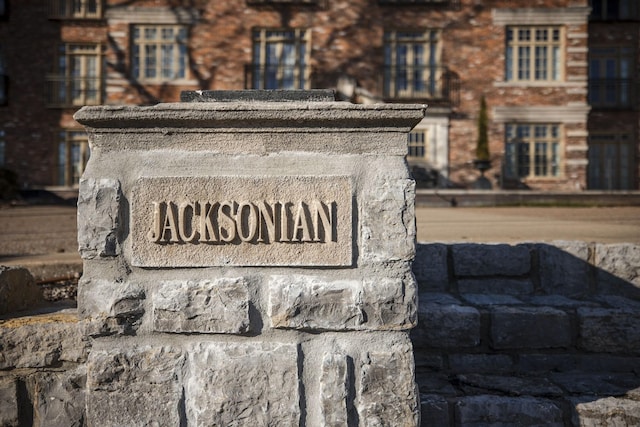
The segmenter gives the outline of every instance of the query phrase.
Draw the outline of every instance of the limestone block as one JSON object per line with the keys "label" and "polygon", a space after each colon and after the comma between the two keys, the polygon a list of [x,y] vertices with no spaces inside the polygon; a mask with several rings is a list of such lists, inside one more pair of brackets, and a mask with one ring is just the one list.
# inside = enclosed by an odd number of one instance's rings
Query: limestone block
{"label": "limestone block", "polygon": [[562,295],[568,297],[580,297],[586,295],[589,291],[589,277],[590,265],[588,264],[589,250],[588,244],[580,242],[566,242],[556,241],[552,245],[546,244],[536,244],[535,247],[539,255],[539,268],[541,285],[545,293]]}
{"label": "limestone block", "polygon": [[421,426],[430,427],[450,427],[450,421],[448,403],[443,397],[436,395],[421,395]]}
{"label": "limestone block", "polygon": [[166,281],[161,283],[159,289],[155,291],[152,298],[153,304],[153,322],[154,330],[162,332],[224,333],[237,334],[249,331],[249,298],[247,282],[242,278],[218,278],[220,279],[196,281],[192,280],[182,281]]}
{"label": "limestone block", "polygon": [[404,346],[399,346],[389,351],[373,351],[368,353],[362,362],[360,369],[360,378],[359,397],[357,405],[360,423],[364,426],[382,426],[391,425],[401,427],[415,427],[419,424],[420,416],[417,387],[414,381],[414,365],[411,344]]}
{"label": "limestone block", "polygon": [[363,281],[362,304],[363,310],[366,316],[366,324],[372,329],[409,329],[415,327],[417,323],[417,287],[412,274],[404,279],[398,278],[382,278],[375,280],[368,279]]}
{"label": "limestone block", "polygon": [[145,312],[144,304],[146,297],[146,293],[143,287],[139,284],[126,281],[115,281],[99,279],[88,279],[83,276],[79,284],[78,297],[81,317],[89,321],[88,334],[93,336],[112,335],[130,335],[135,333]]}
{"label": "limestone block", "polygon": [[313,329],[322,330],[347,330],[360,328],[365,320],[360,303],[362,288],[360,281],[356,280],[337,280],[331,281],[316,276],[288,275],[286,276],[272,276],[269,282],[269,293],[268,314],[273,328]]}
{"label": "limestone block", "polygon": [[626,426],[635,426],[640,425],[640,402],[623,398],[607,397],[605,398],[582,402],[577,399],[572,399],[575,410],[574,421],[578,421],[581,427]]}
{"label": "limestone block", "polygon": [[44,302],[42,291],[36,284],[34,278],[26,268],[0,266],[0,314],[10,313],[37,307]]}
{"label": "limestone block", "polygon": [[461,425],[467,426],[508,425],[545,426],[560,427],[564,426],[561,409],[549,400],[530,397],[506,397],[491,395],[480,395],[460,398],[455,406],[456,418]]}
{"label": "limestone block", "polygon": [[512,246],[504,244],[495,245],[479,244],[457,244],[451,246],[453,258],[453,267],[456,276],[466,276],[470,277],[481,276],[521,276],[529,273],[531,267],[530,258],[530,251],[528,247],[520,245],[516,246]]}
{"label": "limestone block", "polygon": [[80,180],[80,186],[78,198],[78,239],[80,255],[84,259],[92,259],[102,257],[111,257],[119,255],[121,251],[118,239],[118,228],[121,222],[120,206],[121,192],[120,182],[118,180],[105,178],[100,179],[84,178]]}
{"label": "limestone block", "polygon": [[189,350],[189,369],[191,373],[186,383],[186,411],[189,425],[198,426],[291,426],[299,424],[301,415],[298,374],[299,370],[298,349],[296,345],[262,342],[219,342],[194,344]]}
{"label": "limestone block", "polygon": [[422,297],[419,302],[418,325],[411,333],[412,339],[417,347],[449,348],[458,347],[476,347],[480,342],[481,319],[479,311],[473,307],[460,305],[456,303],[449,303],[448,299],[444,299],[442,302],[432,301]]}
{"label": "limestone block", "polygon": [[410,179],[397,179],[385,178],[374,185],[375,192],[363,202],[360,216],[361,224],[361,259],[365,262],[372,263],[394,261],[408,261],[413,260],[415,253],[416,230],[415,225],[415,182]]}
{"label": "limestone block", "polygon": [[578,344],[580,348],[592,352],[615,353],[640,354],[640,312],[630,308],[625,309],[621,308],[610,309],[606,308],[578,308],[579,337]]}
{"label": "limestone block", "polygon": [[15,379],[11,378],[0,378],[0,426],[5,427],[19,427],[19,421],[18,404],[17,395],[17,389]]}
{"label": "limestone block", "polygon": [[184,354],[180,349],[168,346],[139,345],[122,343],[116,347],[105,349],[92,349],[87,366],[87,392],[86,397],[87,425],[94,426],[185,426],[183,386]]}
{"label": "limestone block", "polygon": [[449,285],[447,251],[447,246],[443,244],[418,244],[416,247],[416,255],[412,268],[421,289],[432,291],[446,291]]}
{"label": "limestone block", "polygon": [[449,354],[449,364],[452,371],[458,373],[511,373],[514,369],[514,361],[510,355],[492,354]]}
{"label": "limestone block", "polygon": [[348,374],[348,360],[346,355],[338,353],[328,353],[323,356],[320,377],[320,398],[321,404],[322,426],[331,426],[340,427],[348,425],[348,421],[347,402],[351,379]]}
{"label": "limestone block", "polygon": [[571,321],[566,312],[548,307],[513,307],[493,306],[491,310],[491,329],[490,333],[492,349],[505,349],[528,348],[534,349],[549,348],[566,348],[572,345]]}
{"label": "limestone block", "polygon": [[456,375],[456,385],[468,395],[476,393],[480,390],[490,393],[498,392],[512,396],[533,396],[556,397],[562,396],[563,390],[552,382],[545,378],[534,378],[511,376],[485,375],[471,374]]}
{"label": "limestone block", "polygon": [[458,288],[460,293],[469,294],[502,294],[519,296],[532,294],[534,289],[533,284],[530,279],[504,278],[477,278],[473,279],[458,279]]}
{"label": "limestone block", "polygon": [[77,316],[74,310],[71,310],[44,315],[17,318],[0,321],[0,369],[17,368],[36,368],[56,365],[62,362],[81,362],[85,360],[88,344],[84,338],[86,325],[82,322],[78,322]]}
{"label": "limestone block", "polygon": [[77,367],[66,371],[57,371],[41,372],[29,377],[29,386],[32,391],[34,411],[34,427],[84,427],[85,406],[86,364]]}
{"label": "limestone block", "polygon": [[405,281],[401,279],[381,278],[377,280],[332,280],[317,276],[290,275],[286,276],[272,276],[269,282],[269,293],[268,314],[273,328],[308,329],[315,330],[400,330],[412,328],[416,322],[416,308],[415,283],[409,278]]}
{"label": "limestone block", "polygon": [[634,244],[627,243],[623,244],[596,244],[595,255],[595,264],[597,268],[597,278],[598,288],[601,292],[638,297],[640,294],[640,245]]}

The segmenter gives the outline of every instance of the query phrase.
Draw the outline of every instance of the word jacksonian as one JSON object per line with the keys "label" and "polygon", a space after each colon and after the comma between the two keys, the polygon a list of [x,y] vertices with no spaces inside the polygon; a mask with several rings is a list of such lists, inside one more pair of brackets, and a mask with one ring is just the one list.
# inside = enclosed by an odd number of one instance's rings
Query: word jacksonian
{"label": "word jacksonian", "polygon": [[152,202],[153,208],[152,226],[147,236],[151,242],[160,244],[175,243],[206,243],[219,244],[235,242],[271,243],[276,242],[324,242],[336,240],[335,220],[337,207],[335,202],[326,202],[318,200],[290,202],[244,201],[189,201],[177,203],[172,201]]}

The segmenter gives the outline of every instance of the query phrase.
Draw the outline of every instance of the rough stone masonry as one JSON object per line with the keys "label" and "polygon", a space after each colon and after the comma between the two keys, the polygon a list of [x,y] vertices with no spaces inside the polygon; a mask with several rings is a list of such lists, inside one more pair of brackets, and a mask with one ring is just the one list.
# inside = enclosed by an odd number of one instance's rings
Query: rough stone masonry
{"label": "rough stone masonry", "polygon": [[424,105],[357,105],[335,102],[331,91],[255,92],[197,92],[185,94],[186,102],[145,107],[84,107],[74,117],[87,128],[92,154],[79,188],[78,219],[80,249],[85,269],[79,288],[79,312],[92,343],[87,366],[86,420],[89,425],[262,426],[417,426],[420,418],[412,348],[408,333],[417,323],[417,289],[411,266],[415,253],[414,186],[405,162],[406,133],[424,117]]}

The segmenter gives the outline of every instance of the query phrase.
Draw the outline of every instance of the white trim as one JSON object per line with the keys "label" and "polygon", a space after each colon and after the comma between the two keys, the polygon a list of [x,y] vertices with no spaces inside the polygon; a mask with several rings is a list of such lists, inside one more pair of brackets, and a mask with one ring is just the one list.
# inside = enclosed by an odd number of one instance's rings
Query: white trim
{"label": "white trim", "polygon": [[153,7],[129,7],[107,6],[105,13],[105,18],[110,21],[120,21],[137,24],[191,24],[197,22],[200,17],[197,9],[183,8]]}
{"label": "white trim", "polygon": [[493,9],[492,12],[493,24],[497,26],[516,25],[559,25],[582,24],[587,24],[588,17],[591,10],[591,7],[569,7],[567,8],[545,8]]}
{"label": "white trim", "polygon": [[498,106],[493,108],[493,121],[496,123],[507,123],[511,122],[526,123],[586,123],[590,107],[586,105],[577,105],[575,106]]}

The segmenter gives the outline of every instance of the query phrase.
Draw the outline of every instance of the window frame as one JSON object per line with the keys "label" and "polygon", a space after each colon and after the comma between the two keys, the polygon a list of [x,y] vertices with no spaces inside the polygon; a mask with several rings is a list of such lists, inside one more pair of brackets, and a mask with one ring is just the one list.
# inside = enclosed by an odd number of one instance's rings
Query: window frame
{"label": "window frame", "polygon": [[88,105],[99,105],[103,103],[105,86],[105,45],[98,43],[83,43],[62,43],[58,45],[58,50],[55,57],[54,72],[47,75],[47,106],[52,107],[74,107]]}
{"label": "window frame", "polygon": [[[616,131],[611,132],[591,132],[589,135],[588,149],[587,189],[608,190],[634,190],[634,183],[636,166],[634,153],[636,148],[632,132]],[[607,172],[615,172],[615,176],[612,177],[613,181],[612,186],[601,185],[605,181]],[[607,154],[615,154],[615,163],[609,167],[604,163],[609,160]],[[596,155],[596,146],[599,150],[604,149],[604,155]],[[613,153],[605,151],[610,147],[614,147]],[[623,153],[622,147],[626,148],[629,152]],[[623,175],[626,169],[626,177]]]}
{"label": "window frame", "polygon": [[[179,24],[132,24],[130,28],[130,38],[131,42],[130,55],[131,78],[136,81],[152,84],[160,84],[171,82],[188,80],[190,75],[188,55],[188,41],[189,33],[187,25]],[[171,45],[170,77],[164,75],[167,57],[163,56],[164,48]],[[173,29],[173,42],[169,43],[163,36],[163,30]],[[148,56],[143,54],[147,47],[152,47],[156,50],[153,55]],[[147,30],[154,30],[158,36],[152,38],[146,38]],[[153,65],[147,64],[147,59],[153,57]],[[136,32],[145,37],[141,39],[136,37]],[[152,77],[148,75],[152,68],[154,72]]]}
{"label": "window frame", "polygon": [[[56,181],[59,186],[70,187],[77,187],[81,176],[85,169],[90,157],[90,147],[88,141],[88,135],[83,129],[77,128],[63,128],[59,130],[59,135],[57,143],[56,174]],[[78,162],[74,161],[74,146],[78,146]]]}
{"label": "window frame", "polygon": [[[407,134],[407,160],[413,162],[424,162],[429,160],[429,149],[428,130],[425,128],[415,128]],[[418,155],[420,151],[422,154]]]}
{"label": "window frame", "polygon": [[[445,94],[445,87],[444,80],[445,70],[442,64],[442,30],[434,28],[413,30],[385,30],[383,37],[383,59],[384,63],[383,84],[383,97],[387,99],[424,99],[443,98]],[[403,63],[399,62],[400,48],[406,46],[406,59]],[[421,56],[417,55],[417,48],[421,48]],[[399,88],[405,82],[404,88]],[[421,78],[415,77],[421,74]]]}
{"label": "window frame", "polygon": [[[566,31],[564,25],[506,25],[505,30],[505,65],[504,70],[506,83],[551,83],[564,82],[566,77],[566,65],[565,61]],[[538,74],[541,56],[545,59],[544,77],[539,79]],[[547,40],[537,40],[538,32],[547,32]],[[522,59],[523,53],[522,49],[528,49],[528,57]],[[521,34],[523,38],[525,33],[529,33],[529,39],[520,40]],[[544,57],[537,49],[547,49]],[[554,57],[554,48],[557,48],[557,57]],[[554,39],[557,31],[557,40]],[[522,77],[523,73],[528,76]]]}
{"label": "window frame", "polygon": [[[305,89],[311,89],[311,79],[310,55],[311,47],[311,29],[298,27],[299,28],[253,28],[252,33],[252,58],[250,84],[253,89],[288,89],[292,90]],[[293,75],[286,75],[285,67],[288,65],[282,62],[287,59],[283,53],[286,45],[293,45],[294,62],[291,66]],[[268,53],[271,45],[275,46],[275,52],[276,64],[270,64]],[[270,82],[271,75],[268,69],[271,65],[275,65],[275,88]],[[291,80],[294,84],[288,86],[285,79]],[[293,34],[293,37],[288,37],[287,33]]]}
{"label": "window frame", "polygon": [[[588,60],[589,82],[588,103],[595,108],[632,109],[636,104],[636,87],[637,83],[634,77],[635,65],[634,47],[630,46],[595,46],[590,47]],[[626,74],[623,65],[626,61]],[[608,68],[613,64],[613,69]],[[601,71],[604,76],[600,77]]]}
{"label": "window frame", "polygon": [[[564,177],[564,151],[565,141],[563,125],[559,123],[541,123],[507,122],[504,129],[505,134],[504,173],[506,179],[516,179],[528,181],[549,179],[556,180]],[[539,135],[535,133],[543,128],[545,129],[545,135]],[[538,173],[538,169],[546,169],[545,173]],[[524,158],[528,159],[524,163],[520,160]],[[543,148],[541,144],[548,144]],[[545,149],[542,153],[540,149]]]}
{"label": "window frame", "polygon": [[[49,16],[53,19],[70,19],[85,20],[102,19],[104,10],[104,0],[49,0]],[[93,4],[95,7],[95,11],[93,12],[89,9]]]}

